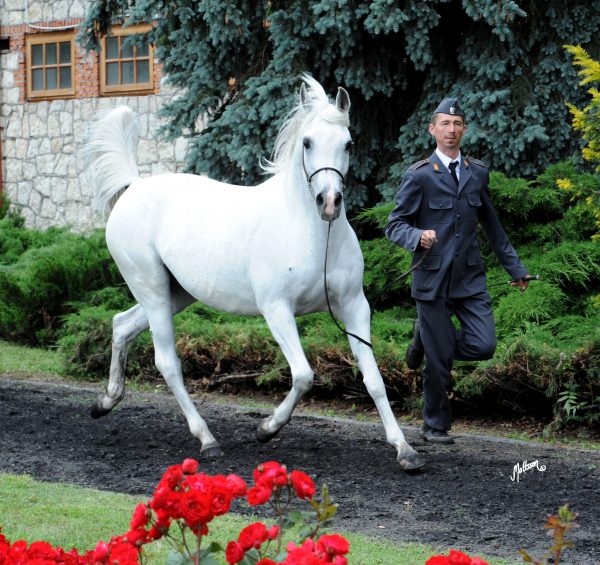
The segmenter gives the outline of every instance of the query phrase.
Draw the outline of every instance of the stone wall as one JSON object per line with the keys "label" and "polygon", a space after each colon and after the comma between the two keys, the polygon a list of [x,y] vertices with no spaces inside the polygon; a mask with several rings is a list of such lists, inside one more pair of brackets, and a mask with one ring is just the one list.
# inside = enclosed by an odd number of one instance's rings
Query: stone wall
{"label": "stone wall", "polygon": [[83,232],[102,225],[102,219],[93,216],[90,208],[91,194],[84,182],[78,152],[83,137],[88,125],[98,113],[121,104],[127,104],[140,115],[140,140],[137,157],[139,170],[143,176],[163,172],[177,172],[183,170],[187,146],[186,140],[182,138],[173,143],[157,141],[156,130],[162,123],[158,117],[159,108],[177,93],[157,79],[156,93],[142,96],[101,97],[90,93],[90,69],[97,69],[97,57],[93,54],[80,53],[81,61],[77,70],[84,79],[88,88],[81,88],[75,98],[41,101],[27,101],[24,68],[24,38],[27,33],[44,33],[40,28],[75,25],[85,17],[85,2],[78,0],[29,0],[27,22],[23,0],[0,0],[0,36],[10,38],[10,50],[0,52],[0,120],[2,151],[3,192],[25,218],[27,227],[43,229],[53,226],[70,226],[74,231]]}

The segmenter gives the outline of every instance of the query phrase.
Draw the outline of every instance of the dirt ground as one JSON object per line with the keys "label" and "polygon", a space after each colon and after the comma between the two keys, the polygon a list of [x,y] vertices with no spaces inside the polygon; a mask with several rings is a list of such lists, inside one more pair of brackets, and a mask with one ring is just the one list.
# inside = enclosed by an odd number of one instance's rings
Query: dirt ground
{"label": "dirt ground", "polygon": [[[456,547],[474,554],[486,553],[519,561],[518,549],[522,548],[539,557],[551,546],[543,528],[545,518],[567,502],[579,515],[579,528],[571,535],[576,547],[566,552],[563,564],[600,564],[600,452],[537,444],[455,432],[455,446],[432,446],[419,439],[417,426],[403,426],[407,439],[429,461],[425,472],[407,475],[399,470],[393,449],[386,443],[381,424],[338,418],[313,417],[299,412],[270,444],[256,443],[253,430],[266,412],[230,403],[215,402],[211,396],[196,396],[194,400],[225,452],[223,459],[201,462],[202,469],[209,473],[236,473],[250,481],[252,469],[261,461],[276,460],[311,474],[318,486],[325,482],[340,509],[334,523],[337,530],[351,530],[398,542],[422,542],[443,548]],[[99,391],[96,387],[17,379],[0,374],[0,471],[29,474],[40,480],[71,483],[113,491],[149,495],[166,467],[188,457],[198,457],[199,443],[190,435],[185,421],[173,398],[169,394],[130,393],[111,414],[98,420],[90,419],[89,408]],[[525,462],[538,464],[519,475],[519,481],[511,480],[515,466]]]}

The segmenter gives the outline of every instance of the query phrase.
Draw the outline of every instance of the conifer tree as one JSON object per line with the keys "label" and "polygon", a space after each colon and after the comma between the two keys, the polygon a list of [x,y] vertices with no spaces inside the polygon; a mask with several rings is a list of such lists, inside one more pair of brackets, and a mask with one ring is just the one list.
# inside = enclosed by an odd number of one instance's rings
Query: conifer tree
{"label": "conifer tree", "polygon": [[341,84],[352,96],[351,129],[355,142],[347,202],[354,209],[393,198],[406,165],[431,153],[433,146],[426,130],[430,115],[442,96],[457,96],[468,114],[469,130],[464,142],[469,153],[486,161],[491,168],[515,176],[534,176],[550,163],[577,153],[580,141],[569,126],[567,100],[576,105],[584,103],[584,94],[577,87],[577,76],[561,45],[568,42],[582,45],[593,53],[599,49],[600,11],[588,0],[292,0],[93,0],[89,8],[81,40],[90,48],[113,22],[135,23],[153,21],[155,27],[148,34],[171,82],[184,92],[163,109],[169,120],[165,133],[171,138],[184,134],[194,137],[188,157],[189,170],[233,182],[253,184],[261,181],[260,156],[269,156],[275,136],[288,110],[295,104],[301,72],[310,72],[332,95]]}

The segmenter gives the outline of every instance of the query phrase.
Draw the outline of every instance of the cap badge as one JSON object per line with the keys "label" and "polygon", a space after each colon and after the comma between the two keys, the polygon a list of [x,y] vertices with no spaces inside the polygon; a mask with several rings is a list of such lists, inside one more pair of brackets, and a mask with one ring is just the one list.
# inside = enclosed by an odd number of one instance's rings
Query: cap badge
{"label": "cap badge", "polygon": [[456,111],[456,108],[453,106],[451,106],[449,110],[451,115],[454,115]]}

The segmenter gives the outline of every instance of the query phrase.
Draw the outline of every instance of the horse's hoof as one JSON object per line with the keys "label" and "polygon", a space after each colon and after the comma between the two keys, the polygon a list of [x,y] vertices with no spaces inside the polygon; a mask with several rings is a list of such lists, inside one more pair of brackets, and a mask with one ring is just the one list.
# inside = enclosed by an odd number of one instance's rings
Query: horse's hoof
{"label": "horse's hoof", "polygon": [[202,446],[200,453],[201,457],[205,459],[214,459],[219,458],[223,456],[223,452],[218,442],[215,441]]}
{"label": "horse's hoof", "polygon": [[269,421],[269,417],[261,422],[258,426],[256,430],[256,436],[257,440],[261,443],[267,443],[276,436],[279,432],[281,428],[278,429],[272,432],[266,429],[266,425]]}
{"label": "horse's hoof", "polygon": [[403,456],[398,456],[397,460],[402,470],[406,472],[414,472],[422,470],[426,465],[426,460],[417,453],[407,455]]}
{"label": "horse's hoof", "polygon": [[91,416],[93,419],[97,419],[106,415],[111,411],[110,409],[106,409],[101,406],[100,403],[95,403],[91,406],[90,411]]}

